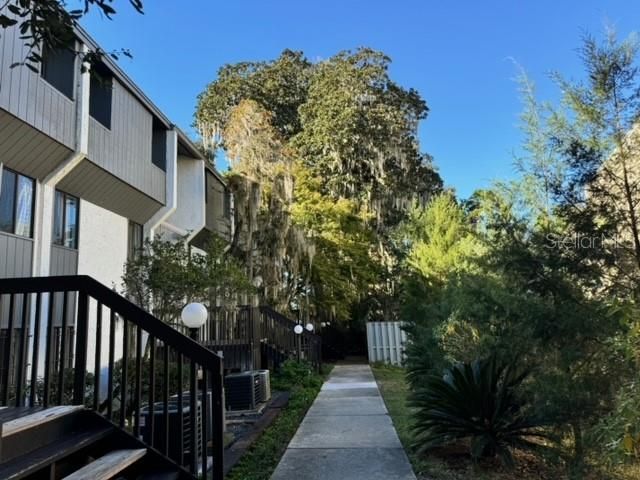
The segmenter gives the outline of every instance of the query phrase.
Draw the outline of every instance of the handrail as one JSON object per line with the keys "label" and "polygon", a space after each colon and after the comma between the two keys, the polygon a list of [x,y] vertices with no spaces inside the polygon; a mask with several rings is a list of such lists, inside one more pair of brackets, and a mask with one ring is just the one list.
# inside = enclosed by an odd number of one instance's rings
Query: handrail
{"label": "handrail", "polygon": [[111,308],[119,314],[138,325],[158,339],[174,348],[180,353],[192,358],[201,364],[212,364],[216,367],[222,360],[220,356],[179,332],[169,325],[161,321],[154,316],[88,275],[79,275],[75,276],[59,276],[0,279],[0,292],[4,294],[15,293],[44,293],[52,291],[51,284],[57,284],[54,290],[58,292],[83,291]]}
{"label": "handrail", "polygon": [[[260,309],[263,313],[267,313],[280,323],[286,326],[293,328],[297,323],[276,310],[270,306],[265,304],[266,305],[260,305]],[[314,339],[321,339],[320,335],[310,332],[305,328],[302,334],[307,337]]]}
{"label": "handrail", "polygon": [[267,305],[261,305],[259,308],[260,312],[262,333],[267,336],[266,340],[285,352],[290,357],[295,353],[299,359],[304,358],[308,359],[316,369],[321,370],[321,336],[308,331],[304,327],[301,334],[294,333],[294,327],[299,324]]}

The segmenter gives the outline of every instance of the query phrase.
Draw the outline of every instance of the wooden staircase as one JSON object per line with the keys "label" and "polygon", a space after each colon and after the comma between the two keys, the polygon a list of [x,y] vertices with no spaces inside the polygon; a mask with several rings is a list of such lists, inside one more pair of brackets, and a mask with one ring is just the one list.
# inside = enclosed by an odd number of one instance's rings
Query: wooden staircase
{"label": "wooden staircase", "polygon": [[46,409],[36,408],[7,408],[0,410],[0,478],[4,480],[30,479],[35,480],[152,480],[177,480],[194,478],[189,472],[96,413],[80,406],[60,406]]}
{"label": "wooden staircase", "polygon": [[45,409],[33,408],[8,408],[0,410],[0,426],[2,430],[0,441],[0,478],[4,480],[31,479],[64,480],[152,480],[177,480],[194,478],[189,472],[96,413],[79,406],[62,406]]}
{"label": "wooden staircase", "polygon": [[0,322],[6,332],[0,349],[0,480],[25,478],[54,480],[103,479],[198,479],[222,480],[224,473],[223,363],[220,357],[90,277],[83,276],[0,279]]}

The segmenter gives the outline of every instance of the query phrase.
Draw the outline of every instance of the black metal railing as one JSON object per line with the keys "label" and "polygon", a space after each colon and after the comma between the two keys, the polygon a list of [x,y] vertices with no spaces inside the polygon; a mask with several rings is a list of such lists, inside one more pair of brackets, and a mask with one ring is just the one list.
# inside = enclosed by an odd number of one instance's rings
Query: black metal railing
{"label": "black metal railing", "polygon": [[[235,372],[260,369],[260,340],[257,334],[258,330],[257,322],[259,318],[254,312],[255,308],[244,305],[233,308],[214,307],[209,309],[209,315],[208,320],[202,328],[198,330],[196,339],[200,344],[213,351],[221,354],[224,360],[225,372]],[[185,327],[178,327],[185,331]]]}
{"label": "black metal railing", "polygon": [[208,321],[199,332],[199,340],[205,342],[214,343],[212,342],[224,341],[230,343],[236,342],[237,343],[253,338],[253,334],[255,318],[253,310],[254,307],[246,305],[239,305],[234,308],[224,307],[210,307]]}
{"label": "black metal railing", "polygon": [[319,369],[321,362],[321,337],[306,330],[301,334],[296,334],[294,330],[297,323],[266,305],[255,307],[243,305],[232,308],[217,307],[210,309],[208,321],[198,334],[198,341],[204,346],[223,355],[225,368],[229,371],[243,371],[267,368],[277,370],[284,360],[298,358],[306,360]]}
{"label": "black metal railing", "polygon": [[82,405],[94,410],[172,459],[196,477],[210,471],[204,478],[223,479],[223,365],[220,357],[88,276],[0,279],[0,330],[4,331],[0,356],[0,406],[48,406],[69,404]]}
{"label": "black metal railing", "polygon": [[274,357],[268,360],[277,362],[279,358],[296,358],[310,362],[315,368],[319,370],[321,366],[321,338],[320,336],[308,331],[303,326],[303,330],[301,334],[296,334],[294,330],[297,323],[268,306],[264,305],[259,307],[260,323],[260,336],[262,340],[269,348],[265,349],[268,355],[273,355]]}

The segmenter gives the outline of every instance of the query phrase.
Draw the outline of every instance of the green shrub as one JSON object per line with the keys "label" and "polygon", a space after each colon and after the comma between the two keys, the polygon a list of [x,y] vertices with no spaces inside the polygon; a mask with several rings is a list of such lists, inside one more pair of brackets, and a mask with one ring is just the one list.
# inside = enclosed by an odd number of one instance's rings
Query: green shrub
{"label": "green shrub", "polygon": [[321,387],[323,381],[321,376],[316,373],[314,368],[308,361],[287,360],[282,364],[278,373],[274,376],[273,383],[274,390],[290,390],[295,387],[308,388],[316,389]]}
{"label": "green shrub", "polygon": [[535,437],[544,437],[539,429],[541,422],[529,413],[530,409],[525,399],[518,391],[528,372],[518,372],[514,365],[498,361],[494,355],[487,359],[458,364],[448,369],[443,377],[431,377],[421,386],[415,388],[411,403],[416,409],[414,417],[414,445],[420,452],[463,440],[470,440],[470,455],[476,460],[482,457],[497,457],[506,465],[513,466],[512,448],[537,449],[541,446],[532,441]]}
{"label": "green shrub", "polygon": [[626,464],[638,464],[640,460],[640,382],[631,382],[618,391],[611,412],[601,417],[600,421],[593,426],[586,436],[586,442],[594,448],[594,456],[598,457],[599,462],[609,467],[613,467]]}

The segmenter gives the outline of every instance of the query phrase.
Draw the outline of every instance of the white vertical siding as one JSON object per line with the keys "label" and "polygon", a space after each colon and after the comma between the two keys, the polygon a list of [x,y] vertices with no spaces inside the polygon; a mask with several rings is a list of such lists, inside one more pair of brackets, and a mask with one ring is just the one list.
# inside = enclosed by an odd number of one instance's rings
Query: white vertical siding
{"label": "white vertical siding", "polygon": [[106,128],[94,119],[90,117],[89,124],[89,138],[88,155],[89,159],[102,168],[163,204],[165,200],[165,173],[152,163],[152,140],[153,118],[151,114],[116,78],[113,82],[111,129]]}
{"label": "white vertical siding", "polygon": [[[27,54],[27,49],[24,45],[24,40],[19,39],[20,33],[18,27],[11,27],[2,31],[0,37],[0,109],[4,109],[16,117],[28,123],[67,147],[73,149],[75,145],[75,129],[76,109],[75,102],[67,97],[45,81],[40,75],[24,66],[10,68],[12,64],[24,61]],[[76,81],[81,69],[76,65]]]}
{"label": "white vertical siding", "polygon": [[388,364],[401,365],[405,356],[404,351],[404,347],[407,340],[406,333],[402,328],[401,322],[367,322],[367,337],[369,362],[382,362]]}
{"label": "white vertical siding", "polygon": [[77,250],[57,245],[51,245],[51,251],[49,275],[75,275],[77,271],[78,254]]}
{"label": "white vertical siding", "polygon": [[0,233],[0,278],[23,277],[31,276],[31,265],[33,253],[33,239],[2,233]]}

